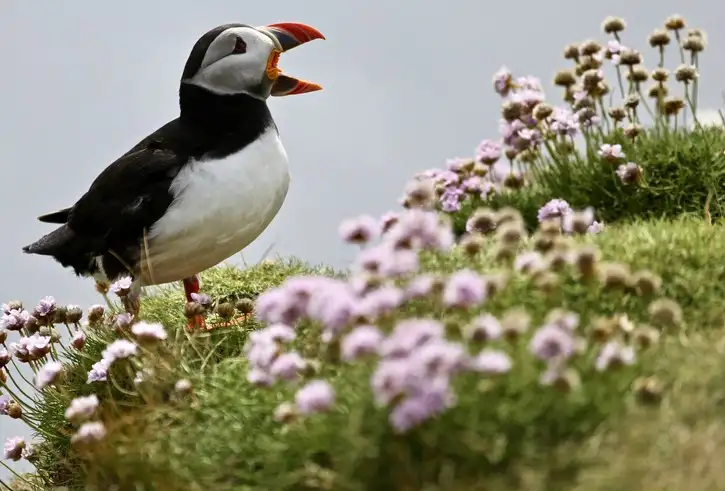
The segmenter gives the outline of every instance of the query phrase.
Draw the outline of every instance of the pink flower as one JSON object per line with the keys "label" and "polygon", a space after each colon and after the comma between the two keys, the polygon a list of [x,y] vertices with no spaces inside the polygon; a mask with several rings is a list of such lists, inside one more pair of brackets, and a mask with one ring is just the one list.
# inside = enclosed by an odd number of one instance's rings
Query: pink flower
{"label": "pink flower", "polygon": [[444,287],[443,296],[443,301],[445,305],[463,308],[468,308],[476,306],[483,302],[486,296],[486,290],[485,283],[482,277],[473,271],[465,269],[454,273]]}
{"label": "pink flower", "polygon": [[359,326],[354,329],[342,339],[340,347],[342,360],[351,361],[367,355],[375,354],[383,339],[383,334],[377,327],[370,325]]}
{"label": "pink flower", "polygon": [[303,415],[307,415],[315,413],[324,412],[328,410],[334,405],[335,399],[335,393],[330,384],[323,380],[314,380],[309,382],[297,391],[295,398],[295,402],[298,412]]}

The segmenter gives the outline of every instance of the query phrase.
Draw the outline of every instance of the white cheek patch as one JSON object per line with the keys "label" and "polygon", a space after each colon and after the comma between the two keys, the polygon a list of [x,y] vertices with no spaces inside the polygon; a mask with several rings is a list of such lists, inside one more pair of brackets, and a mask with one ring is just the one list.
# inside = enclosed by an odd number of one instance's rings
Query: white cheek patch
{"label": "white cheek patch", "polygon": [[[188,82],[218,94],[227,95],[244,93],[261,98],[253,92],[263,83],[268,59],[274,47],[273,43],[263,34],[245,28],[237,34],[241,34],[247,44],[247,51],[242,54],[227,54],[212,62],[203,68]],[[218,44],[212,43],[207,54],[208,60],[212,60],[218,56],[217,50],[222,46],[230,43],[222,43],[220,39]]]}

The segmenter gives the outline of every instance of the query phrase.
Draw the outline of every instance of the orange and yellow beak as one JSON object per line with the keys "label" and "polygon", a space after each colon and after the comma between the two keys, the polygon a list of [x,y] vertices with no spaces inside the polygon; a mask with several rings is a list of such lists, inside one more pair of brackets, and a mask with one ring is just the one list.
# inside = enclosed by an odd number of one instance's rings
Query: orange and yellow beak
{"label": "orange and yellow beak", "polygon": [[283,74],[277,65],[281,53],[288,51],[300,45],[316,39],[326,39],[319,31],[307,25],[299,23],[278,23],[256,28],[271,37],[277,47],[268,58],[266,73],[268,78],[273,81],[271,96],[286,96],[317,91],[323,89],[320,85],[302,80]]}

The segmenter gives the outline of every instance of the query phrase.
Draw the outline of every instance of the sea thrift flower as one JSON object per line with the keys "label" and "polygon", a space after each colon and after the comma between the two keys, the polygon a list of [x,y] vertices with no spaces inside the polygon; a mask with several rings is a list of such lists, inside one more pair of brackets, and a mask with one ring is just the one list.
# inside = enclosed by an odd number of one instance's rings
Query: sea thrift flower
{"label": "sea thrift flower", "polygon": [[625,158],[626,156],[622,150],[621,144],[613,144],[615,145],[605,143],[601,145],[597,153],[600,157],[606,160],[613,161],[619,160]]}
{"label": "sea thrift flower", "polygon": [[405,295],[407,299],[413,299],[424,298],[430,294],[436,284],[436,280],[433,276],[426,274],[413,278],[408,284],[405,291]]}
{"label": "sea thrift flower", "polygon": [[599,371],[604,371],[611,367],[617,367],[625,365],[632,365],[635,361],[635,352],[633,347],[624,345],[617,341],[611,341],[603,346],[595,362],[595,368]]}
{"label": "sea thrift flower", "polygon": [[617,168],[616,173],[620,180],[624,185],[629,185],[634,183],[641,179],[643,174],[643,170],[640,166],[633,162],[629,162],[626,164],[622,164]]}
{"label": "sea thrift flower", "polygon": [[8,310],[0,319],[0,327],[7,330],[12,331],[19,331],[24,325],[24,320],[19,310]]}
{"label": "sea thrift flower", "polygon": [[4,394],[0,395],[0,415],[5,415],[9,414],[7,412],[8,406],[11,400],[10,398],[7,394]]}
{"label": "sea thrift flower", "polygon": [[111,342],[102,353],[102,358],[108,360],[110,366],[115,361],[128,358],[137,354],[137,350],[138,348],[136,344],[130,341],[123,339],[121,339]]}
{"label": "sea thrift flower", "polygon": [[162,341],[166,339],[168,335],[162,324],[158,323],[149,323],[141,321],[133,325],[131,329],[132,334],[140,341],[145,342],[149,342]]}
{"label": "sea thrift flower", "polygon": [[440,377],[447,378],[460,371],[466,367],[469,361],[468,355],[462,344],[448,341],[442,338],[437,338],[423,344],[411,353],[408,360],[417,372],[421,374],[425,377],[435,378]]}
{"label": "sea thrift flower", "polygon": [[481,142],[476,149],[475,154],[475,160],[488,165],[493,165],[500,159],[502,150],[501,144],[500,142],[486,139]]}
{"label": "sea thrift flower", "polygon": [[6,366],[12,359],[12,355],[11,354],[8,350],[4,348],[0,348],[0,368],[2,368]]}
{"label": "sea thrift flower", "polygon": [[99,399],[94,393],[93,395],[77,397],[72,400],[65,412],[65,418],[69,421],[80,421],[89,419],[93,416],[99,405]]}
{"label": "sea thrift flower", "polygon": [[105,306],[98,304],[96,304],[89,307],[87,316],[89,324],[95,324],[99,322],[103,317],[105,313]]}
{"label": "sea thrift flower", "polygon": [[594,212],[593,208],[589,207],[582,211],[567,213],[562,216],[561,223],[561,229],[567,233],[585,233],[594,221]]}
{"label": "sea thrift flower", "polygon": [[205,308],[209,308],[212,306],[213,302],[212,298],[208,294],[200,293],[190,293],[190,297],[192,301],[197,303]]}
{"label": "sea thrift flower", "polygon": [[43,317],[47,317],[55,311],[56,307],[56,301],[54,297],[50,296],[46,296],[40,300],[38,304],[35,308],[35,312],[38,316]]}
{"label": "sea thrift flower", "polygon": [[436,387],[406,398],[394,407],[389,416],[389,421],[396,432],[403,433],[420,424],[445,411],[452,404],[452,398],[447,387]]}
{"label": "sea thrift flower", "polygon": [[537,251],[528,251],[520,254],[514,259],[514,264],[513,266],[516,271],[520,271],[527,274],[537,273],[543,271],[546,267],[546,263],[543,256]]}
{"label": "sea thrift flower", "polygon": [[86,339],[86,335],[84,331],[78,329],[74,334],[70,344],[77,350],[82,350],[84,347]]}
{"label": "sea thrift flower", "polygon": [[104,358],[99,361],[93,364],[87,378],[87,383],[91,383],[101,381],[106,381],[110,367],[110,361]]}
{"label": "sea thrift flower", "polygon": [[587,230],[587,233],[599,234],[603,231],[605,227],[603,223],[597,221],[593,221]]}
{"label": "sea thrift flower", "polygon": [[443,296],[444,305],[465,308],[476,306],[485,300],[486,292],[485,283],[482,277],[473,271],[468,269],[459,271],[452,275],[444,287]]}
{"label": "sea thrift flower", "polygon": [[512,362],[510,358],[505,352],[491,349],[484,349],[471,361],[470,368],[475,371],[488,375],[504,374],[509,372],[512,367]]}
{"label": "sea thrift flower", "polygon": [[403,291],[396,287],[392,286],[384,286],[370,292],[360,299],[356,309],[356,314],[364,318],[371,319],[375,319],[382,315],[392,311],[401,305],[405,299]]}
{"label": "sea thrift flower", "polygon": [[444,335],[444,326],[440,322],[430,319],[406,319],[397,323],[392,332],[380,345],[380,354],[385,357],[397,358],[407,356],[416,348],[433,339],[442,339]]}
{"label": "sea thrift flower", "polygon": [[296,352],[281,353],[272,363],[269,370],[270,375],[285,380],[293,380],[298,377],[301,371],[304,370],[307,364],[303,358]]}
{"label": "sea thrift flower", "polygon": [[566,108],[556,107],[550,118],[550,129],[558,135],[569,136],[575,136],[579,130],[579,122],[572,112],[572,111]]}
{"label": "sea thrift flower", "polygon": [[553,218],[561,217],[572,212],[570,205],[565,201],[561,199],[552,199],[539,209],[537,217],[540,222]]}
{"label": "sea thrift flower", "polygon": [[57,381],[63,369],[62,363],[58,361],[52,361],[47,363],[37,372],[35,380],[35,387],[40,390],[44,389],[45,387],[54,383]]}
{"label": "sea thrift flower", "polygon": [[397,213],[393,212],[386,212],[380,219],[380,227],[381,233],[385,233],[397,222],[399,217]]}
{"label": "sea thrift flower", "polygon": [[473,341],[491,341],[499,339],[503,333],[503,327],[497,318],[490,314],[484,314],[473,319],[463,330],[465,337]]}
{"label": "sea thrift flower", "polygon": [[502,67],[493,75],[493,81],[494,89],[500,96],[505,97],[509,94],[513,84],[513,77],[511,72],[507,67]]}
{"label": "sea thrift flower", "polygon": [[348,361],[356,360],[360,357],[377,353],[378,348],[383,340],[383,334],[377,327],[370,325],[359,326],[354,329],[342,339],[340,346],[341,356],[343,360]]}
{"label": "sea thrift flower", "polygon": [[379,226],[377,221],[372,217],[368,215],[364,215],[356,218],[344,220],[340,225],[339,229],[339,233],[341,237],[345,242],[357,244],[365,244],[377,236],[379,232]]}
{"label": "sea thrift flower", "polygon": [[117,296],[122,297],[126,296],[130,293],[132,286],[133,282],[132,278],[127,276],[119,279],[110,285],[109,291],[116,294]]}
{"label": "sea thrift flower", "polygon": [[455,187],[450,187],[445,189],[440,199],[441,209],[447,213],[453,213],[459,211],[461,207],[462,200],[465,199],[465,192],[463,189]]}
{"label": "sea thrift flower", "polygon": [[453,246],[454,237],[450,226],[442,222],[440,216],[435,212],[417,209],[412,209],[401,215],[398,222],[389,231],[388,240],[398,248],[406,246],[415,250],[421,250],[447,251]]}
{"label": "sea thrift flower", "polygon": [[575,353],[576,344],[571,332],[556,325],[552,324],[547,324],[538,329],[535,333],[530,342],[530,350],[534,356],[543,361],[550,361],[556,359],[567,359]]}
{"label": "sea thrift flower", "polygon": [[307,415],[315,413],[327,411],[331,408],[335,401],[335,393],[333,388],[326,381],[320,380],[314,380],[309,382],[297,391],[295,398],[295,404],[298,412],[303,415]]}
{"label": "sea thrift flower", "polygon": [[25,440],[20,436],[7,439],[4,445],[4,456],[6,460],[19,461],[22,457],[22,453],[26,446]]}
{"label": "sea thrift flower", "polygon": [[99,441],[106,437],[106,429],[103,423],[99,422],[87,422],[80,426],[78,430],[71,438],[71,443],[89,443]]}

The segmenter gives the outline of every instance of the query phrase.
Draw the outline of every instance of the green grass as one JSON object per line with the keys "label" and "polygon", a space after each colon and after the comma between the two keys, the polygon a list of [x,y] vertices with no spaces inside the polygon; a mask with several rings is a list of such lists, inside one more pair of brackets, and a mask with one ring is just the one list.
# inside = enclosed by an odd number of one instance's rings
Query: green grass
{"label": "green grass", "polygon": [[[103,487],[115,482],[123,489],[272,489],[509,489],[524,485],[529,489],[574,489],[575,482],[592,483],[581,489],[639,489],[628,484],[638,479],[646,483],[656,467],[634,465],[623,456],[640,456],[647,444],[667,433],[673,425],[701,436],[708,424],[719,431],[720,419],[711,390],[722,381],[722,343],[712,342],[722,336],[722,292],[725,275],[725,230],[686,218],[673,221],[639,222],[612,228],[605,234],[585,238],[601,247],[604,260],[628,263],[634,271],[646,268],[663,278],[662,295],[676,299],[684,310],[685,325],[665,333],[660,349],[651,354],[643,353],[638,366],[612,374],[594,373],[589,357],[580,363],[582,389],[567,396],[538,386],[538,369],[525,353],[525,346],[507,348],[517,361],[517,371],[504,381],[485,381],[469,376],[458,385],[459,403],[455,409],[404,438],[390,432],[386,412],[372,406],[368,381],[371,365],[322,363],[321,375],[332,380],[339,400],[333,412],[284,426],[271,418],[274,407],[291,396],[290,389],[263,390],[250,386],[245,379],[246,364],[241,351],[248,331],[259,327],[253,322],[189,339],[180,333],[156,366],[159,375],[131,407],[122,407],[124,398],[116,396],[104,409],[109,431],[107,442],[80,457],[86,465],[66,468],[68,475]],[[573,274],[563,274],[560,286],[548,294],[516,275],[485,309],[498,316],[512,307],[525,308],[537,324],[550,309],[561,307],[581,313],[584,326],[596,316],[626,312],[634,322],[650,322],[647,307],[652,300],[628,293],[603,291],[598,282],[584,283]],[[232,268],[214,269],[204,276],[205,288],[219,295],[253,296],[294,273],[312,271],[297,262],[260,265],[243,271]],[[425,269],[444,275],[466,266],[482,271],[507,269],[485,253],[473,261],[459,252],[447,257],[426,257]],[[146,316],[180,328],[183,324],[180,291],[166,290],[144,303]],[[656,374],[666,389],[662,409],[643,407],[633,402],[629,387],[635,377]],[[475,312],[452,312],[421,301],[410,305],[395,317],[430,315],[458,327]],[[187,399],[169,396],[170,388],[179,377],[192,380],[195,392]],[[646,451],[662,459],[682,451],[669,436],[663,445]],[[42,475],[50,475],[65,447],[60,446],[47,454],[54,457],[39,463]],[[301,337],[301,352],[325,359],[311,335]],[[693,458],[706,461],[711,450],[692,448]],[[708,367],[710,380],[688,371]],[[81,384],[70,378],[65,388],[74,392]],[[48,398],[48,415],[60,408]],[[712,466],[712,480],[718,476],[717,466]],[[683,379],[695,382],[683,389]],[[664,460],[660,470],[671,472]],[[610,468],[610,458],[619,464]]]}
{"label": "green grass", "polygon": [[[626,186],[620,183],[614,174],[617,165],[600,161],[593,153],[586,162],[560,157],[556,163],[545,168],[534,186],[515,191],[505,192],[493,198],[492,205],[497,208],[511,206],[520,209],[531,231],[537,226],[537,210],[552,198],[565,199],[575,210],[591,206],[596,210],[597,219],[607,224],[638,219],[676,218],[684,214],[702,215],[709,195],[711,195],[709,209],[713,220],[725,216],[725,198],[721,184],[725,175],[725,131],[720,127],[707,127],[690,131],[650,131],[634,144],[619,134],[612,134],[603,139],[597,133],[592,136],[592,149],[603,142],[622,144],[628,160],[643,166],[646,184],[642,186]],[[464,230],[465,222],[471,211],[482,204],[477,199],[466,205],[454,218],[458,232]]]}

